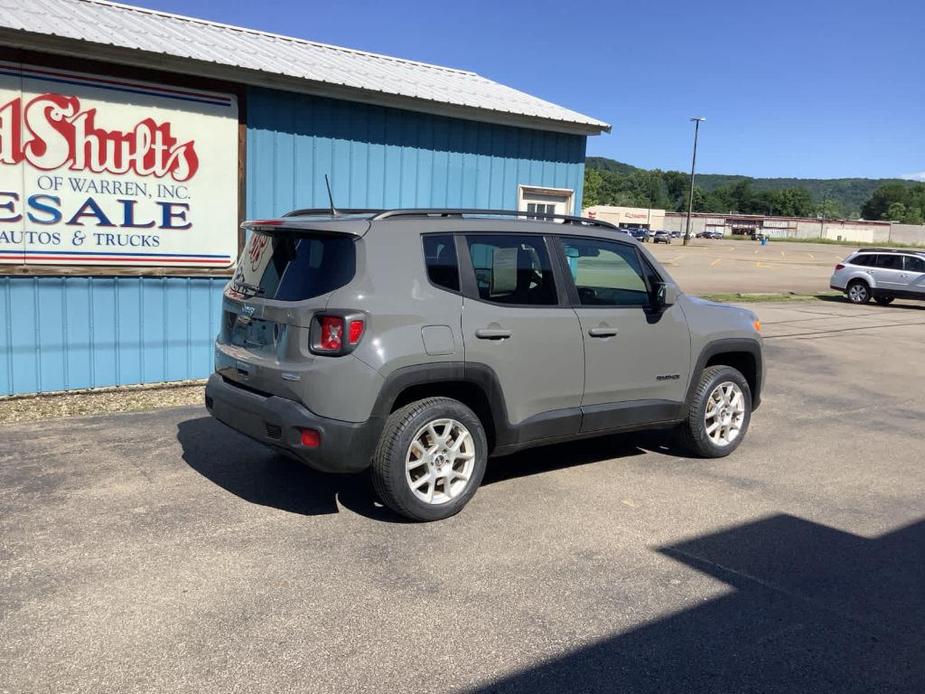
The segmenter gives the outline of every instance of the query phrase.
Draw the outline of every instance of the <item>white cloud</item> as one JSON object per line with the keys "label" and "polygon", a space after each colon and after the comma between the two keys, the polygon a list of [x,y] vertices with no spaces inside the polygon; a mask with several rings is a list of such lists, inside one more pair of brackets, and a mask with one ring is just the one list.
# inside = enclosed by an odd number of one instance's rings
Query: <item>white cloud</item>
{"label": "white cloud", "polygon": [[899,177],[905,179],[911,180],[920,181],[925,182],[925,171],[921,171],[923,172],[904,174]]}

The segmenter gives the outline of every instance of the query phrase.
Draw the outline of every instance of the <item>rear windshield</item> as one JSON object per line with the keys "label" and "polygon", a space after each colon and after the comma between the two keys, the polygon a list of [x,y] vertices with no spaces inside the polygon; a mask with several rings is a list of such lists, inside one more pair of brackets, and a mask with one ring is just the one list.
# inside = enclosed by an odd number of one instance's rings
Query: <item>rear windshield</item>
{"label": "rear windshield", "polygon": [[356,263],[354,242],[351,236],[283,231],[279,233],[253,232],[239,260],[237,269],[231,283],[231,289],[239,294],[285,301],[298,301],[322,295],[345,285],[354,277]]}

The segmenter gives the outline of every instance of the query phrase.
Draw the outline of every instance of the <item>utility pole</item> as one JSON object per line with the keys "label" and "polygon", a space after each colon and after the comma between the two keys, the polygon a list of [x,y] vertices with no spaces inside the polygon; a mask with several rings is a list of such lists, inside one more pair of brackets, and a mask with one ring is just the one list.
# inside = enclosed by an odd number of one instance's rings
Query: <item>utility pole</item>
{"label": "utility pole", "polygon": [[704,117],[691,117],[690,120],[695,123],[695,129],[693,147],[691,172],[688,211],[686,225],[686,229],[683,241],[683,245],[688,245],[690,240],[690,230],[693,202],[695,175],[696,158],[699,128],[700,123],[706,120]]}
{"label": "utility pole", "polygon": [[821,223],[820,226],[820,234],[821,238],[825,238],[825,222],[827,202],[828,198],[827,193],[824,193],[823,201],[820,218]]}

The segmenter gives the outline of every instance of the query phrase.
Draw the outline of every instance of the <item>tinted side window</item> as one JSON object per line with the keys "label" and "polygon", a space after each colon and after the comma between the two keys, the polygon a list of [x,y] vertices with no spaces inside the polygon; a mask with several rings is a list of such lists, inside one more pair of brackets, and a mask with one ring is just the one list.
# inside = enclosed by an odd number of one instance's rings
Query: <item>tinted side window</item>
{"label": "tinted side window", "polygon": [[452,235],[425,235],[423,239],[423,246],[428,277],[433,284],[454,291],[459,291],[460,287],[458,265],[454,239]]}
{"label": "tinted side window", "polygon": [[863,255],[857,256],[849,261],[851,264],[856,265],[868,267],[872,267],[876,263],[874,263],[876,256],[868,254],[869,255]]}
{"label": "tinted side window", "polygon": [[558,301],[550,261],[543,238],[539,236],[495,235],[480,235],[466,236],[475,276],[476,285],[480,298],[493,303],[531,305],[556,305]]}
{"label": "tinted side window", "polygon": [[581,304],[592,306],[645,306],[651,300],[637,252],[630,246],[604,240],[569,238],[562,241],[571,274],[576,286]]}
{"label": "tinted side window", "polygon": [[919,257],[905,256],[904,259],[904,266],[906,271],[921,273],[925,273],[925,259]]}
{"label": "tinted side window", "polygon": [[885,254],[881,255],[877,255],[876,265],[878,268],[902,270],[902,256],[898,255],[888,255]]}

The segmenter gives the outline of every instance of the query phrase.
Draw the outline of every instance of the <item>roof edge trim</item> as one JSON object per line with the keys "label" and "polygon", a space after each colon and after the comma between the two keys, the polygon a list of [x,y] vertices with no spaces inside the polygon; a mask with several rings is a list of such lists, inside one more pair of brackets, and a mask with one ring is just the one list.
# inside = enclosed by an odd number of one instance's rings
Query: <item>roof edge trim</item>
{"label": "roof edge trim", "polygon": [[0,41],[5,47],[73,56],[78,46],[82,58],[134,67],[216,79],[249,86],[261,87],[408,110],[442,116],[524,128],[588,136],[611,132],[611,125],[601,121],[583,122],[562,120],[442,102],[416,97],[376,91],[289,76],[214,62],[208,62],[176,56],[58,36],[0,27]]}

